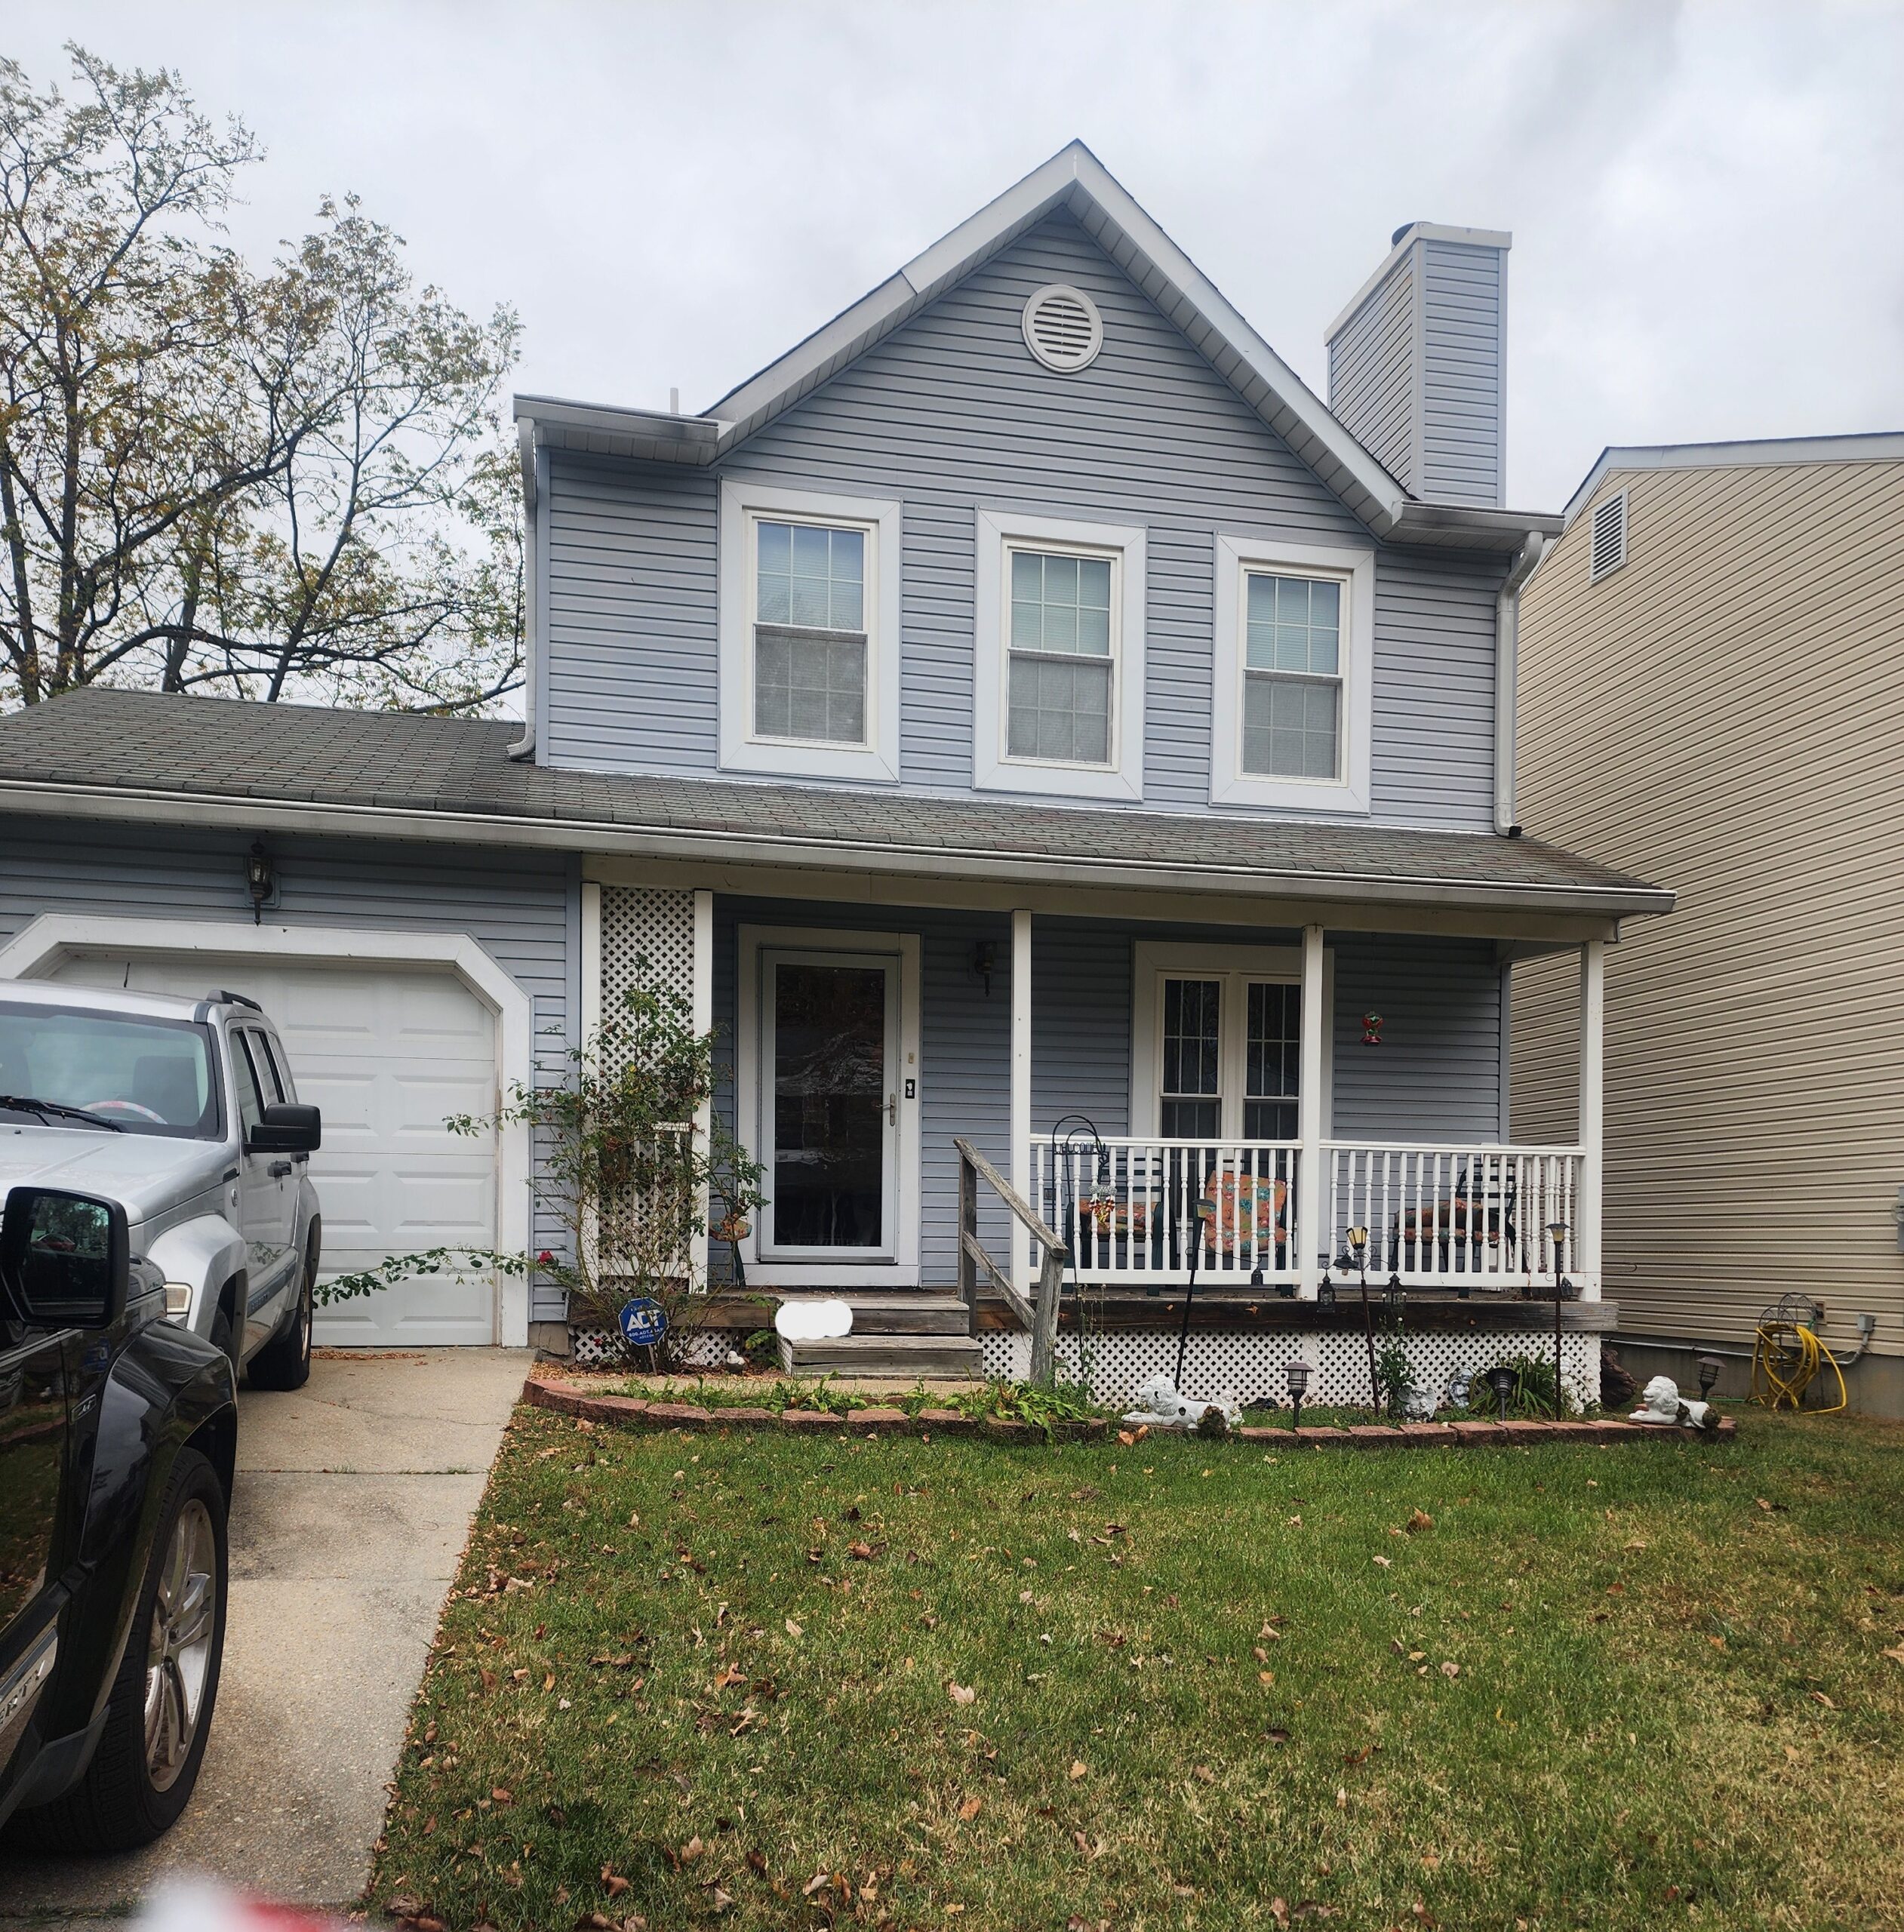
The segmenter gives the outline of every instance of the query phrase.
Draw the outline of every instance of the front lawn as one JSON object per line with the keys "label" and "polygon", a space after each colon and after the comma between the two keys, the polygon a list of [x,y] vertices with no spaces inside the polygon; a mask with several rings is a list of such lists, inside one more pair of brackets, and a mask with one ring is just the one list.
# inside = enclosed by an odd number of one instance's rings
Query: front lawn
{"label": "front lawn", "polygon": [[1350,1928],[1873,1925],[1892,1922],[1904,1888],[1904,1429],[1745,1414],[1736,1442],[1321,1454],[1169,1439],[1022,1447],[968,1441],[611,1432],[523,1408],[505,1442],[416,1712],[372,1892],[451,1927],[678,1926],[1215,1928],[1327,1921]]}

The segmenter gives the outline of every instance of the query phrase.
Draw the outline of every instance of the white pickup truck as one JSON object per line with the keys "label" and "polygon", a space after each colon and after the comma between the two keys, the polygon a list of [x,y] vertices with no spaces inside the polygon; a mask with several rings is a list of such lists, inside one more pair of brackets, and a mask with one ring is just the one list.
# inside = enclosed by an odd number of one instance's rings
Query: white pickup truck
{"label": "white pickup truck", "polygon": [[307,1380],[321,1223],[308,1157],[321,1143],[318,1109],[298,1103],[288,1056],[273,1026],[256,1003],[234,992],[214,992],[200,999],[17,981],[0,986],[0,1193],[26,1183],[118,1201],[127,1215],[130,1247],[163,1272],[167,1316],[217,1345],[262,1388],[294,1389]]}

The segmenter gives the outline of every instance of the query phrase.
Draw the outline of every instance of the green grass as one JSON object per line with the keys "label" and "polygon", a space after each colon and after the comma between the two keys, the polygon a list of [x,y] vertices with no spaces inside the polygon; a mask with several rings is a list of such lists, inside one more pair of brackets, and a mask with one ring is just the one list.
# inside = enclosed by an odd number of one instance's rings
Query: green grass
{"label": "green grass", "polygon": [[1904,1429],[1745,1414],[1737,1441],[1484,1451],[1300,1452],[1170,1439],[1017,1447],[978,1441],[611,1432],[524,1409],[506,1438],[415,1714],[371,1895],[408,1894],[450,1927],[678,1926],[1211,1928],[1328,1921],[1347,1928],[1896,1924],[1904,1865]]}

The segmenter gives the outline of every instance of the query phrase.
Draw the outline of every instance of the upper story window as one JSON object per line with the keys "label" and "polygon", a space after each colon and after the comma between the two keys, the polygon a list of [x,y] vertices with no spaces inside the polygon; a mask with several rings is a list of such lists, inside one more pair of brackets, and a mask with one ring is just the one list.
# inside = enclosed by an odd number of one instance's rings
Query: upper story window
{"label": "upper story window", "polygon": [[978,786],[1084,798],[1142,798],[1145,540],[1142,530],[980,511],[977,517],[977,585],[974,780]]}
{"label": "upper story window", "polygon": [[755,624],[754,629],[754,734],[763,737],[863,746],[866,741],[867,660],[864,617],[866,535],[864,531],[761,519],[756,521]]}
{"label": "upper story window", "polygon": [[724,768],[826,778],[897,779],[900,506],[886,500],[835,497],[723,479],[719,590],[721,763]]}
{"label": "upper story window", "polygon": [[1368,811],[1374,577],[1373,552],[1219,536],[1217,543],[1215,672],[1212,756],[1212,802],[1361,812]]}
{"label": "upper story window", "polygon": [[1341,586],[1338,580],[1246,570],[1242,771],[1249,777],[1340,780],[1342,751]]}

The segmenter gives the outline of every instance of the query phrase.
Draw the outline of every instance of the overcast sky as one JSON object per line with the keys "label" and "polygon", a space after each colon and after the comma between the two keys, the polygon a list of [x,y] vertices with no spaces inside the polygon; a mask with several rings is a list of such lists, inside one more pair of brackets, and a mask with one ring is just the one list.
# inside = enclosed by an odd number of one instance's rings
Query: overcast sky
{"label": "overcast sky", "polygon": [[408,238],[417,269],[472,309],[513,303],[527,325],[518,387],[603,402],[704,408],[1075,135],[1097,155],[1319,392],[1324,388],[1321,330],[1409,219],[1512,229],[1509,498],[1517,507],[1558,507],[1604,445],[1904,428],[1904,5],[1449,4],[1254,5],[698,0],[693,5],[175,0],[5,0],[0,45],[39,81],[63,73],[68,33],[119,63],[176,67],[206,108],[240,114],[269,149],[232,225],[248,251],[300,232],[321,194],[354,191]]}

